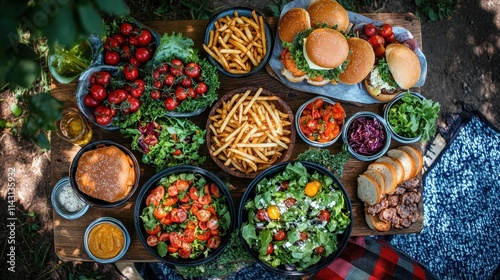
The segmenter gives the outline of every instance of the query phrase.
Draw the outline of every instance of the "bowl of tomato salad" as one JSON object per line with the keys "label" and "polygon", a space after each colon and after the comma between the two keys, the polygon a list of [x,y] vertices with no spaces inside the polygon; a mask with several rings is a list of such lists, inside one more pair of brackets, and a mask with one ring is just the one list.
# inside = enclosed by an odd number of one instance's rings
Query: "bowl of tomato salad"
{"label": "bowl of tomato salad", "polygon": [[229,241],[230,232],[234,231],[236,211],[229,191],[221,180],[213,174],[201,168],[194,166],[178,166],[162,170],[148,180],[138,195],[134,209],[134,222],[136,231],[143,246],[154,256],[163,262],[177,266],[196,266],[210,261],[222,253]]}
{"label": "bowl of tomato salad", "polygon": [[335,143],[340,137],[346,114],[341,104],[324,97],[316,97],[302,104],[297,111],[295,120],[295,124],[298,134],[303,141],[309,145],[320,148],[329,146]]}
{"label": "bowl of tomato salad", "polygon": [[341,254],[347,243],[351,233],[353,216],[351,203],[347,193],[339,179],[324,167],[313,163],[297,161],[299,162],[284,162],[267,169],[256,177],[245,190],[238,211],[238,224],[243,245],[258,263],[270,271],[287,276],[304,275],[311,275],[325,267]]}

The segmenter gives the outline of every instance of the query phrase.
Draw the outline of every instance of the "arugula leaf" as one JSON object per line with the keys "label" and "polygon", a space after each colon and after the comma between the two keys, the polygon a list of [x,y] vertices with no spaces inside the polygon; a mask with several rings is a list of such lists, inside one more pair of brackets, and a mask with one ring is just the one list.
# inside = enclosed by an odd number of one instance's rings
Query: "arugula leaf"
{"label": "arugula leaf", "polygon": [[423,100],[406,92],[404,96],[391,107],[388,114],[388,121],[395,133],[404,137],[412,138],[422,135],[421,143],[427,141],[436,134],[437,126],[437,119],[439,115],[440,107],[439,103],[429,99]]}
{"label": "arugula leaf", "polygon": [[379,72],[382,80],[391,86],[395,88],[398,88],[399,86],[395,81],[390,71],[387,63],[384,57],[378,61]]}

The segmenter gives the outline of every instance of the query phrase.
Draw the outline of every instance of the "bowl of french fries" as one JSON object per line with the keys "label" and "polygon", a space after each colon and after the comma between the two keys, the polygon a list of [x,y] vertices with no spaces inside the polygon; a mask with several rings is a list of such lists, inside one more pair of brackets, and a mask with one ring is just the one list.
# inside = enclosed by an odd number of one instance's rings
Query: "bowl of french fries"
{"label": "bowl of french fries", "polygon": [[223,96],[212,108],[206,126],[206,140],[211,157],[220,168],[231,175],[243,178],[253,178],[266,169],[278,163],[286,161],[290,158],[295,141],[296,133],[293,123],[294,117],[292,111],[283,100],[269,91],[262,88],[252,87],[244,87],[232,91]]}
{"label": "bowl of french fries", "polygon": [[263,15],[255,10],[247,8],[242,7],[238,8],[232,8],[221,11],[212,17],[206,28],[203,46],[209,61],[218,68],[219,72],[231,77],[243,77],[252,75],[260,71],[268,62],[272,53],[273,39],[270,26]]}

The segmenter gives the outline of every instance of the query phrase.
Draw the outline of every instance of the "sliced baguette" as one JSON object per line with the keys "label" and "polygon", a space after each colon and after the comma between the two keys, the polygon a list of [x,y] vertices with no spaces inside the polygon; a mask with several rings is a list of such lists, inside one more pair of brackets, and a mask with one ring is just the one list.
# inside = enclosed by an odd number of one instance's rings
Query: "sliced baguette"
{"label": "sliced baguette", "polygon": [[364,202],[370,205],[374,205],[380,201],[382,194],[381,190],[376,181],[370,177],[362,174],[358,176],[357,181],[358,182],[357,193],[358,197]]}
{"label": "sliced baguette", "polygon": [[415,163],[416,169],[414,176],[416,176],[421,173],[421,172],[423,168],[424,162],[421,152],[417,149],[411,146],[401,146],[397,148],[406,152],[413,158],[413,159]]}
{"label": "sliced baguette", "polygon": [[404,168],[404,176],[403,180],[408,180],[414,177],[417,168],[416,167],[415,161],[413,159],[410,155],[410,154],[403,150],[397,149],[392,149],[387,152],[388,156],[395,159],[399,160],[402,164]]}
{"label": "sliced baguette", "polygon": [[398,180],[396,171],[392,165],[388,163],[384,162],[374,162],[369,165],[367,169],[375,169],[379,171],[383,176],[385,185],[384,188],[385,189],[384,193],[389,194],[393,192],[396,189],[397,185],[397,180]]}
{"label": "sliced baguette", "polygon": [[405,170],[403,165],[400,161],[399,159],[394,158],[387,156],[382,156],[382,157],[376,160],[375,162],[385,162],[391,164],[394,168],[396,172],[397,176],[397,184],[398,184],[402,183],[405,177]]}
{"label": "sliced baguette", "polygon": [[385,192],[385,183],[384,178],[381,172],[375,169],[367,169],[363,174],[375,180],[379,186],[380,190],[382,193],[383,195]]}
{"label": "sliced baguette", "polygon": [[391,223],[389,222],[385,222],[379,219],[378,215],[373,215],[366,213],[365,214],[365,219],[368,226],[373,230],[383,232],[389,231],[391,228]]}

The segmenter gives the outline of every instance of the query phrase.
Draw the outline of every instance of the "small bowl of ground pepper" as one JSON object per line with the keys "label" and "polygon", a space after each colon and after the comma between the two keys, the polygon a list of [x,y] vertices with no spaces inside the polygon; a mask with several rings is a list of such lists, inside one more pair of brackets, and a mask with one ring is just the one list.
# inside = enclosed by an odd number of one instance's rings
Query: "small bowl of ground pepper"
{"label": "small bowl of ground pepper", "polygon": [[372,161],[384,155],[390,147],[391,141],[391,134],[385,120],[378,114],[368,111],[362,111],[351,116],[343,127],[342,136],[344,143],[347,144],[348,152],[355,158],[362,161]]}

